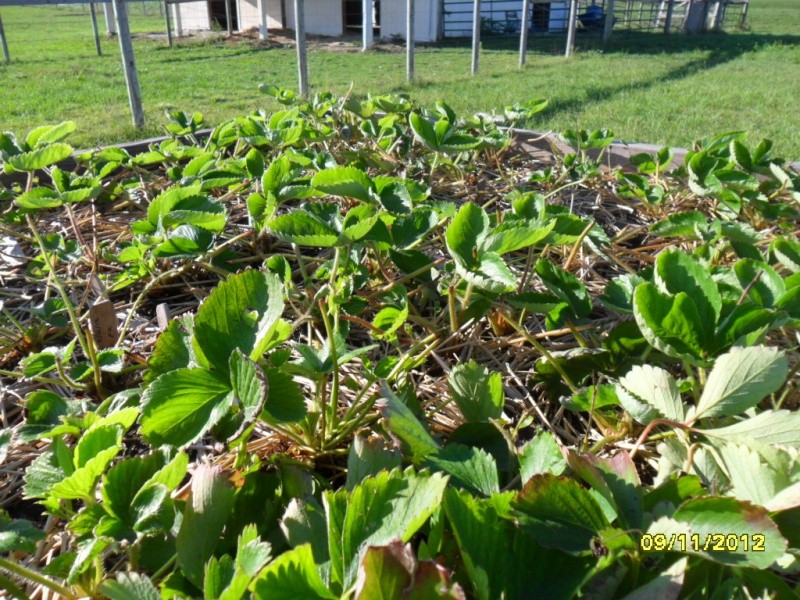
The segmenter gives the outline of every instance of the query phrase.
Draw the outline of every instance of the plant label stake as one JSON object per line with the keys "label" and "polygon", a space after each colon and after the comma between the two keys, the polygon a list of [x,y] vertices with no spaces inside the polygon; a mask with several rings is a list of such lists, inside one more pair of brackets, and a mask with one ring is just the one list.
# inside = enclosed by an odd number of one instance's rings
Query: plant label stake
{"label": "plant label stake", "polygon": [[168,304],[162,303],[157,305],[156,310],[156,314],[158,326],[160,330],[164,330],[168,327],[170,319],[170,312]]}
{"label": "plant label stake", "polygon": [[407,22],[406,26],[407,48],[407,81],[413,83],[415,76],[415,63],[414,24],[415,15],[414,8],[414,0],[407,0]]}
{"label": "plant label stake", "polygon": [[473,11],[472,53],[472,60],[471,73],[473,76],[477,74],[479,69],[480,39],[481,29],[481,0],[474,0]]}
{"label": "plant label stake", "polygon": [[128,19],[127,4],[124,0],[112,0],[116,16],[123,67],[125,75],[133,124],[138,129],[144,128],[144,116],[138,79]]}
{"label": "plant label stake", "polygon": [[97,348],[102,349],[112,347],[116,344],[118,335],[117,320],[116,311],[113,302],[107,300],[94,304],[90,309],[89,314],[90,332]]}
{"label": "plant label stake", "polygon": [[299,84],[299,90],[302,97],[307,98],[309,93],[307,52],[306,43],[305,20],[304,0],[294,0],[295,21]]}

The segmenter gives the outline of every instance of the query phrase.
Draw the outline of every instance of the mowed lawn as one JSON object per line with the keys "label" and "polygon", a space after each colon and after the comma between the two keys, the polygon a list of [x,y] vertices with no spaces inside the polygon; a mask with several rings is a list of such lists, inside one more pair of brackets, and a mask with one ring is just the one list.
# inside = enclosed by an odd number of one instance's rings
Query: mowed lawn
{"label": "mowed lawn", "polygon": [[[749,130],[752,139],[771,138],[785,157],[800,160],[800,2],[796,0],[751,0],[751,30],[694,36],[655,34],[617,37],[604,48],[596,39],[580,39],[578,53],[568,60],[561,56],[563,39],[532,40],[528,66],[519,71],[514,40],[485,40],[479,77],[469,75],[470,54],[468,43],[418,49],[418,82],[411,87],[404,82],[405,60],[403,52],[374,51],[369,53],[315,50],[309,54],[312,90],[361,95],[406,92],[422,105],[442,98],[460,112],[490,111],[534,98],[548,98],[550,107],[528,126],[540,130],[611,128],[620,140],[687,146],[699,137],[731,130]],[[88,11],[50,7],[5,7],[1,10],[13,63],[0,66],[0,128],[21,134],[38,125],[74,119],[79,127],[71,142],[82,147],[161,134],[167,108],[202,112],[210,124],[262,108],[274,109],[274,101],[258,93],[257,84],[267,82],[287,87],[296,87],[295,52],[291,47],[264,47],[252,39],[225,40],[222,36],[181,40],[173,50],[166,47],[163,21],[153,9],[147,17],[136,7],[130,21],[137,35],[134,44],[148,126],[145,131],[132,130],[117,41],[103,37],[103,57],[96,57]]]}

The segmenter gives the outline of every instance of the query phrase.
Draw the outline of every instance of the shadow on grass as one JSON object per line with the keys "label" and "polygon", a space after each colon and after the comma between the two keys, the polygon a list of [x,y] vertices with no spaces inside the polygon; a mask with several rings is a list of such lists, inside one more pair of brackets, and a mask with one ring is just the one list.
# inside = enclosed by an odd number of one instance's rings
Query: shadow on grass
{"label": "shadow on grass", "polygon": [[[609,42],[603,44],[599,34],[578,29],[575,45],[575,52],[597,51],[607,54],[622,53],[636,55],[653,55],[682,53],[694,51],[710,51],[719,52],[729,60],[746,53],[756,51],[766,46],[800,46],[800,35],[755,34],[737,31],[733,32],[712,32],[704,34],[690,35],[675,33],[669,35],[658,32],[616,32]],[[560,55],[564,53],[566,40],[565,34],[531,35],[528,44],[529,51],[535,53]],[[515,36],[485,36],[481,39],[482,51],[493,52],[505,52],[518,50],[520,40]],[[471,42],[470,38],[447,39],[439,45],[443,48],[470,48]]]}
{"label": "shadow on grass", "polygon": [[[549,116],[575,111],[589,103],[606,101],[617,95],[649,89],[667,82],[681,80],[732,61],[745,54],[755,52],[769,46],[800,46],[800,35],[778,35],[717,32],[693,36],[678,34],[666,35],[662,33],[621,33],[604,45],[596,34],[583,32],[576,40],[576,53],[598,50],[607,55],[637,55],[656,56],[668,54],[681,54],[695,51],[704,52],[705,56],[685,63],[667,72],[619,85],[593,85],[585,89],[584,94],[578,97],[551,102],[545,112]],[[529,52],[543,54],[560,54],[564,52],[565,36],[548,35],[535,38],[529,44]],[[506,52],[518,48],[518,39],[509,37],[488,37],[483,40],[482,52]],[[450,40],[444,44],[452,48],[469,47],[471,40]]]}

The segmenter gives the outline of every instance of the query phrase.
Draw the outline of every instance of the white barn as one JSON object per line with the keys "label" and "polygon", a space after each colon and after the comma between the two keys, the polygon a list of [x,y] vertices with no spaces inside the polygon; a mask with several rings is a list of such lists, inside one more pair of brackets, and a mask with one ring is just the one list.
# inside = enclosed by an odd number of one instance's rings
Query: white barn
{"label": "white barn", "polygon": [[[340,37],[347,32],[360,32],[362,21],[362,0],[305,0],[305,21],[307,34]],[[293,0],[228,0],[233,31],[241,31],[261,26],[260,4],[266,14],[267,29],[282,28],[295,29]],[[225,0],[203,0],[172,5],[175,29],[192,30],[226,29],[228,24],[225,8]],[[373,20],[381,38],[386,39],[405,35],[406,7],[402,0],[373,0],[374,5]],[[415,19],[415,37],[417,42],[429,42],[439,39],[439,0],[417,0]]]}
{"label": "white barn", "polygon": [[[215,28],[226,29],[228,25],[225,4],[228,1],[233,31],[241,31],[262,26],[260,9],[264,11],[267,28],[294,28],[293,0],[199,0],[173,5],[175,29],[204,30]],[[434,42],[446,37],[459,37],[472,35],[472,0],[415,0],[415,42]],[[336,37],[348,33],[361,32],[363,1],[359,0],[305,0],[306,31],[310,34]],[[373,22],[380,38],[406,37],[406,2],[402,0],[373,0]],[[562,29],[567,25],[567,2],[534,0],[527,22],[535,29],[550,31]],[[507,29],[509,33],[517,33],[521,24],[522,0],[483,0],[481,17]]]}

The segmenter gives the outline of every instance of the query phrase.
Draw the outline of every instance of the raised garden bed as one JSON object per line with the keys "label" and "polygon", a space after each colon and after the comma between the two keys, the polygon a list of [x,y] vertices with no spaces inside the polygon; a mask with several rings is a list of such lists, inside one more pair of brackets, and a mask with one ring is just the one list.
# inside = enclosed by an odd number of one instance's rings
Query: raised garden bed
{"label": "raised garden bed", "polygon": [[405,97],[295,99],[288,91],[271,89],[286,110],[231,120],[201,137],[202,117],[175,113],[169,137],[140,152],[109,148],[79,154],[72,169],[53,167],[74,152],[64,141],[72,125],[37,129],[24,139],[0,137],[0,155],[6,172],[17,176],[2,189],[2,384],[1,588],[23,597],[49,588],[65,596],[133,597],[440,598],[704,597],[723,586],[753,595],[794,596],[800,492],[797,333],[800,310],[800,247],[797,224],[800,178],[763,143],[752,147],[741,133],[705,140],[679,160],[667,149],[632,155],[624,172],[611,157],[611,132],[565,131],[554,150],[532,152],[534,137],[503,128],[538,111],[542,102],[507,108],[503,117],[458,118],[446,105],[420,111]]}

